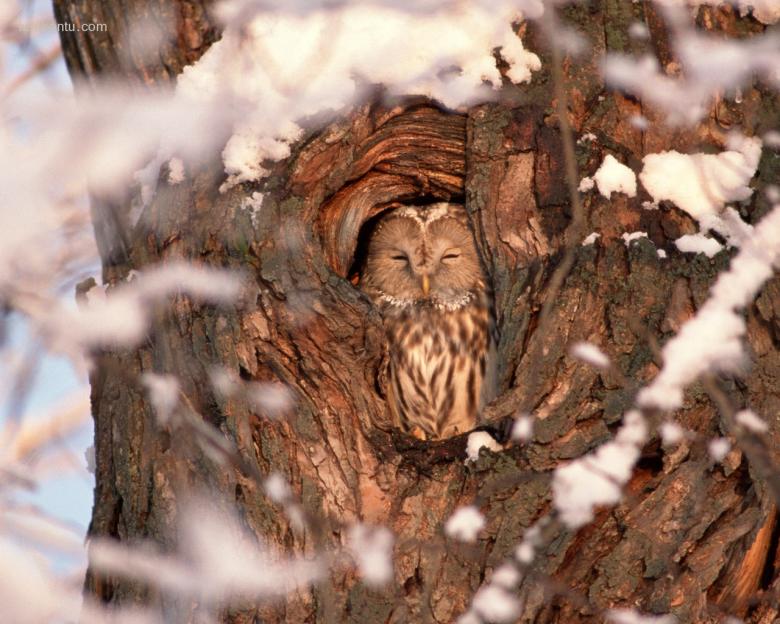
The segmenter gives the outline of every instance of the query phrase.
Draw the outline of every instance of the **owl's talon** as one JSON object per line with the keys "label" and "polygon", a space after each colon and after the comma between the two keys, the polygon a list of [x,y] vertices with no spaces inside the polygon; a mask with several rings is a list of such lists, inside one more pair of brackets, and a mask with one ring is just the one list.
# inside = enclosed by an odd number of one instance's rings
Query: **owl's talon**
{"label": "owl's talon", "polygon": [[425,441],[427,440],[427,436],[425,432],[420,426],[415,426],[410,430],[410,434],[414,437],[420,440]]}

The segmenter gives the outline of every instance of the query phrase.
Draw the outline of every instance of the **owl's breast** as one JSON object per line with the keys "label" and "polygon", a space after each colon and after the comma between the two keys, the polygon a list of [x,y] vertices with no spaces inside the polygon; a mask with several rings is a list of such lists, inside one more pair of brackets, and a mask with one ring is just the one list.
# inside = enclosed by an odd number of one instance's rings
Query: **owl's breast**
{"label": "owl's breast", "polygon": [[433,438],[447,437],[473,429],[477,424],[479,412],[484,401],[484,382],[490,349],[489,314],[487,308],[474,304],[455,311],[449,311],[423,306],[386,317],[385,322],[388,336],[393,403],[401,428],[408,430],[419,427]]}

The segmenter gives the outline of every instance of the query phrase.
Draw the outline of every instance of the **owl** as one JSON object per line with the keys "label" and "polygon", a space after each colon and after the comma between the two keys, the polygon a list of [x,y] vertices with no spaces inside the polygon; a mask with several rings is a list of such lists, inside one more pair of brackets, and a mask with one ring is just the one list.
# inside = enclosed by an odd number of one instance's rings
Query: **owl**
{"label": "owl", "polygon": [[395,426],[422,439],[441,439],[472,430],[478,423],[481,409],[495,394],[495,327],[491,293],[464,207],[458,204],[439,203],[426,206],[401,206],[383,216],[372,233],[361,278],[361,287],[379,309],[386,330],[388,365],[388,401]]}

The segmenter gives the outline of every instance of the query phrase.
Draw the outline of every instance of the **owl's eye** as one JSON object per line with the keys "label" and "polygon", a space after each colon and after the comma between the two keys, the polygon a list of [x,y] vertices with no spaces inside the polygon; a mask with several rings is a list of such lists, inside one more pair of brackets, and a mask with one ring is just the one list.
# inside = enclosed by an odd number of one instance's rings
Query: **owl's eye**
{"label": "owl's eye", "polygon": [[446,263],[450,263],[458,259],[461,254],[459,250],[455,249],[448,249],[441,257],[441,261]]}
{"label": "owl's eye", "polygon": [[400,253],[398,253],[391,256],[391,259],[397,261],[408,263],[408,258],[406,254]]}

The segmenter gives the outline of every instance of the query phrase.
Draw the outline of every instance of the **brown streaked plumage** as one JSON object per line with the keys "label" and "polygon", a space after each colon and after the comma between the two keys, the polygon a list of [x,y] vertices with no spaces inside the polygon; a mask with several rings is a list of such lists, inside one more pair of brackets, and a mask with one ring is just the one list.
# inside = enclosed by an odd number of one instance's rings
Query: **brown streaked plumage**
{"label": "brown streaked plumage", "polygon": [[481,409],[495,394],[495,330],[491,295],[464,207],[458,204],[441,203],[428,206],[404,206],[393,210],[382,218],[370,240],[365,268],[361,277],[361,286],[379,308],[386,328],[389,366],[388,398],[395,425],[401,429],[427,439],[444,438],[471,430],[477,425]]}

